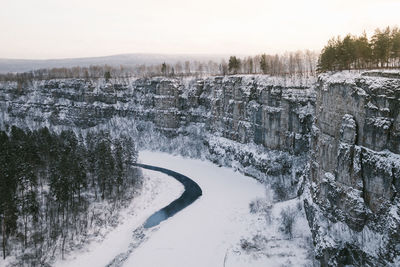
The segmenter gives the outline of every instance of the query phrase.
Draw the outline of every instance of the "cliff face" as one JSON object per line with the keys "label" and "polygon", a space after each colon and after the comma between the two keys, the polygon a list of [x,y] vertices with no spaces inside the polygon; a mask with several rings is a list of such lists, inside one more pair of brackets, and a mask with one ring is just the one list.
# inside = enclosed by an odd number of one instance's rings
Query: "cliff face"
{"label": "cliff face", "polygon": [[242,143],[253,142],[275,150],[287,151],[293,154],[303,154],[307,152],[309,147],[309,136],[314,110],[315,94],[306,87],[300,87],[276,85],[271,81],[249,77],[233,77],[229,79],[217,78],[204,80],[200,84],[201,92],[198,103],[211,113],[206,127],[213,133],[220,132],[223,137]]}
{"label": "cliff face", "polygon": [[260,180],[266,180],[289,191],[288,197],[295,196],[304,178],[309,173],[304,187],[305,207],[317,254],[324,266],[352,264],[360,266],[371,265],[384,266],[400,262],[400,203],[398,194],[400,187],[400,75],[392,72],[368,72],[363,74],[343,73],[321,75],[315,85],[303,86],[299,82],[263,76],[244,76],[214,77],[202,79],[179,79],[161,78],[143,79],[93,80],[89,81],[73,79],[38,81],[28,84],[0,83],[0,122],[36,127],[46,125],[54,127],[69,127],[83,129],[91,127],[113,131],[126,131],[136,136],[141,147],[181,153],[185,155],[206,158],[218,164],[233,167]]}
{"label": "cliff face", "polygon": [[399,207],[400,171],[400,77],[383,75],[378,73],[359,75],[339,73],[320,76],[317,86],[316,117],[312,133],[310,172],[310,197],[306,202],[307,215],[321,262],[327,265],[354,264],[360,266],[378,265],[383,266],[390,264],[400,255],[400,212]]}
{"label": "cliff face", "polygon": [[[44,81],[37,81],[23,85],[15,83],[4,83],[0,85],[0,105],[4,122],[32,126],[45,125],[87,128],[114,122],[110,127],[128,127],[119,120],[129,121],[139,133],[139,137],[146,140],[141,145],[161,148],[168,141],[170,146],[182,146],[185,140],[191,140],[187,146],[181,149],[184,153],[195,149],[200,151],[200,155],[222,165],[234,166],[245,173],[262,180],[279,178],[280,182],[288,187],[293,188],[293,183],[297,183],[304,167],[309,146],[310,132],[314,112],[315,94],[309,87],[300,85],[298,81],[293,81],[263,76],[232,76],[228,77],[214,77],[202,79],[180,79],[160,78],[142,79],[94,80],[64,79]],[[162,132],[162,136],[157,134],[153,136],[155,131]],[[193,140],[197,141],[193,147]],[[291,193],[296,194],[294,188]]]}

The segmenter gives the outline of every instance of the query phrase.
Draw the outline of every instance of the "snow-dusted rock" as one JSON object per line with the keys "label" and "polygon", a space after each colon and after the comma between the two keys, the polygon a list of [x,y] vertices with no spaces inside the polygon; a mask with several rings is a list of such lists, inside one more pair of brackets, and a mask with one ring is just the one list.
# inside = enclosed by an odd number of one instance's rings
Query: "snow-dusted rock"
{"label": "snow-dusted rock", "polygon": [[[0,126],[13,123],[29,127],[50,126],[54,128],[67,127],[82,129],[96,127],[114,132],[125,131],[137,137],[140,147],[195,157],[206,158],[218,164],[232,167],[260,180],[276,181],[291,189],[289,196],[293,196],[299,187],[306,197],[305,209],[316,247],[316,254],[324,265],[350,264],[357,265],[395,266],[400,263],[400,203],[398,194],[400,187],[400,82],[398,71],[387,71],[322,73],[315,85],[306,82],[260,75],[239,75],[223,77],[193,78],[183,78],[111,79],[110,83],[103,80],[59,79],[20,84],[9,82],[0,83]],[[309,166],[309,178],[304,188],[299,185],[308,170]]]}
{"label": "snow-dusted rock", "polygon": [[[103,79],[92,80],[76,79],[59,79],[36,81],[24,84],[22,88],[16,82],[0,83],[0,107],[4,123],[15,123],[25,126],[36,127],[40,125],[49,125],[56,127],[88,128],[108,124],[113,120],[111,127],[126,127],[121,121],[130,121],[145,140],[142,145],[160,149],[173,143],[177,147],[185,146],[183,139],[197,141],[196,145],[186,145],[184,153],[199,156],[205,157],[222,164],[227,164],[261,180],[278,178],[290,187],[299,176],[297,172],[303,169],[309,147],[310,131],[314,112],[315,92],[303,82],[262,75],[234,76],[225,77],[191,78],[182,78],[111,79],[108,83]],[[247,153],[252,147],[257,147],[257,152]],[[154,132],[162,132],[161,136]],[[233,141],[228,144],[225,140]]]}
{"label": "snow-dusted rock", "polygon": [[314,186],[310,188],[306,209],[317,252],[324,266],[335,266],[339,264],[352,264],[358,266],[396,266],[395,260],[400,256],[400,222],[397,217],[400,211],[398,192],[400,188],[400,80],[398,74],[376,71],[363,73],[347,72],[321,75],[317,85],[316,117],[313,129],[310,169],[310,180]]}

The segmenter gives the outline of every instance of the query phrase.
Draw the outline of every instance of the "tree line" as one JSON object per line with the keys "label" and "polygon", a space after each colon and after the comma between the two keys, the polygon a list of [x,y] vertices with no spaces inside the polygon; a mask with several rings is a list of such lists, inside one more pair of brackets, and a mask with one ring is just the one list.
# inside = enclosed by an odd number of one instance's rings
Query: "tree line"
{"label": "tree line", "polygon": [[193,76],[198,77],[211,75],[250,74],[267,74],[275,76],[291,76],[296,75],[307,76],[311,76],[315,75],[318,56],[317,52],[305,51],[288,52],[283,54],[262,54],[254,56],[243,57],[231,56],[227,61],[223,59],[219,62],[211,61],[204,62],[198,61],[179,61],[174,64],[164,62],[160,64],[131,66],[111,66],[107,65],[83,67],[40,69],[22,73],[12,73],[0,74],[0,81],[15,81],[22,86],[32,80],[45,80],[61,78],[71,78],[92,79],[103,78],[107,81],[114,78],[143,77],[153,77],[157,76],[174,77],[178,77]]}
{"label": "tree line", "polygon": [[222,71],[221,74],[267,74],[273,76],[315,76],[318,54],[309,50],[304,51],[288,52],[281,55],[277,54],[272,55],[268,54],[263,54],[252,57],[246,57],[241,59],[235,56],[231,56],[225,70]]}
{"label": "tree line", "polygon": [[46,128],[33,131],[25,130],[13,126],[5,131],[0,131],[0,214],[2,254],[4,259],[9,255],[19,255],[19,261],[29,265],[43,265],[57,251],[63,255],[66,243],[70,241],[86,235],[94,224],[103,223],[99,218],[99,212],[92,208],[95,203],[109,203],[114,209],[118,209],[124,202],[133,197],[133,192],[140,189],[141,183],[140,174],[133,165],[137,158],[134,141],[130,138],[125,136],[113,139],[106,132],[88,133],[85,138],[70,131],[63,131],[59,134],[51,132]]}
{"label": "tree line", "polygon": [[368,38],[365,32],[359,36],[355,36],[350,34],[346,35],[343,39],[340,37],[330,39],[327,44],[323,49],[318,60],[318,71],[320,72],[329,71],[372,68],[381,68],[400,67],[400,29],[396,27],[392,28],[388,27],[384,29],[376,29],[371,38]]}

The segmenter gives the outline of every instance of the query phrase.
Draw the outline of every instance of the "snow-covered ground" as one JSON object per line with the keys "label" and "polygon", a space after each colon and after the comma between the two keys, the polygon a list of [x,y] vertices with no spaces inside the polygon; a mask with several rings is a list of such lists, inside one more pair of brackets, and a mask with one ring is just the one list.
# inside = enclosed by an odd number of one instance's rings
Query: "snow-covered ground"
{"label": "snow-covered ground", "polygon": [[[257,213],[252,216],[248,216],[249,231],[243,233],[243,238],[228,251],[227,258],[225,266],[235,267],[244,266],[260,267],[271,266],[315,266],[312,259],[314,258],[311,234],[305,215],[304,210],[299,199],[293,199],[288,201],[277,203],[271,208],[269,218],[267,219],[264,212]],[[280,230],[282,223],[281,213],[284,209],[294,216],[293,231],[293,235],[291,239]],[[243,248],[246,244],[246,249]]]}
{"label": "snow-covered ground", "polygon": [[[110,263],[118,254],[123,253],[123,257],[117,257],[116,265],[145,267],[150,266],[176,267],[185,266],[274,266],[288,265],[301,266],[310,263],[307,257],[308,249],[305,241],[310,235],[304,216],[304,212],[299,211],[297,199],[273,205],[269,223],[263,212],[250,213],[249,204],[257,198],[266,199],[265,187],[253,179],[231,169],[217,166],[206,161],[185,158],[164,153],[144,151],[139,154],[140,162],[173,170],[189,177],[199,184],[203,191],[203,195],[191,205],[152,229],[136,231],[152,213],[179,196],[184,188],[173,179],[157,172],[143,170],[147,177],[145,191],[140,198],[135,201],[130,209],[136,211],[132,214],[126,212],[124,222],[108,234],[103,242],[90,244],[85,252],[76,253],[64,261],[59,261],[56,266],[104,266]],[[289,240],[279,231],[280,213],[282,209],[289,206],[296,210],[296,220],[293,240]],[[243,244],[246,239],[251,243],[256,239],[256,248],[244,249]],[[137,243],[134,239],[140,237],[141,241]]]}
{"label": "snow-covered ground", "polygon": [[175,266],[222,266],[226,251],[239,240],[248,227],[246,215],[249,215],[249,203],[253,198],[264,195],[264,187],[253,179],[227,168],[220,168],[209,162],[197,160],[187,159],[162,153],[142,152],[139,157],[142,162],[170,169],[186,175],[199,184],[203,191],[203,195],[194,203],[160,225],[159,230],[153,233],[150,239],[133,252],[126,262],[124,266]]}
{"label": "snow-covered ground", "polygon": [[70,267],[83,266],[105,266],[115,257],[120,253],[126,250],[132,241],[132,233],[136,228],[140,227],[149,216],[158,210],[167,205],[181,195],[184,189],[182,184],[171,177],[161,173],[148,170],[142,169],[144,178],[143,190],[139,197],[135,198],[129,207],[121,212],[121,223],[115,228],[110,231],[110,229],[105,229],[109,233],[104,233],[105,237],[99,236],[98,240],[94,240],[81,251],[76,251],[66,256],[64,260],[57,261],[53,266],[63,267],[72,266]]}

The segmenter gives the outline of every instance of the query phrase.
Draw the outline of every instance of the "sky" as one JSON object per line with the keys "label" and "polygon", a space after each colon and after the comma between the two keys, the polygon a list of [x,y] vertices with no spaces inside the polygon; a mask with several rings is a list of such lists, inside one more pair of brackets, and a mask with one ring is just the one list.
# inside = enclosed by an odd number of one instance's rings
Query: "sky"
{"label": "sky", "polygon": [[37,59],[88,57],[132,53],[182,54],[222,54],[253,55],[261,53],[277,53],[307,49],[319,51],[331,37],[348,33],[361,34],[364,30],[371,35],[376,27],[399,26],[400,0],[224,0],[66,0],[0,0],[0,58],[14,58]]}

